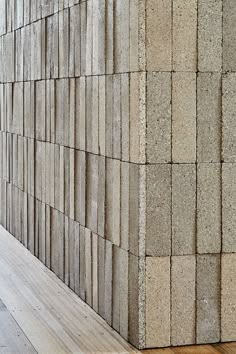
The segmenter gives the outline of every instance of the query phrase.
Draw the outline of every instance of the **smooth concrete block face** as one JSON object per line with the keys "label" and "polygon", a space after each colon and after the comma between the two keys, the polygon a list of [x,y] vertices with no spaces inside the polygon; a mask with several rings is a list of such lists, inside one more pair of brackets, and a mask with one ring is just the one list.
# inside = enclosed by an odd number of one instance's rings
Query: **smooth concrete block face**
{"label": "smooth concrete block face", "polygon": [[236,254],[223,254],[222,257],[222,262],[221,285],[221,290],[222,288],[221,297],[221,341],[233,341],[235,337],[236,325],[236,300],[235,296],[236,288],[235,274],[236,268]]}
{"label": "smooth concrete block face", "polygon": [[172,29],[172,4],[171,0],[148,0],[146,3],[146,37],[147,45],[146,49],[147,63],[147,71],[171,71],[171,57]]}
{"label": "smooth concrete block face", "polygon": [[221,128],[222,124],[221,99],[221,73],[199,73],[197,79],[197,162],[221,162]]}
{"label": "smooth concrete block face", "polygon": [[222,81],[222,89],[223,93],[222,100],[222,125],[223,123],[222,132],[222,156],[224,162],[236,162],[236,140],[234,132],[236,128],[235,122],[234,115],[236,104],[235,88],[236,80],[236,73],[228,73],[223,76]]}
{"label": "smooth concrete block face", "polygon": [[218,299],[220,296],[220,274],[221,270],[220,259],[220,254],[209,254],[207,255],[198,255],[197,258],[197,299],[199,300]]}
{"label": "smooth concrete block face", "polygon": [[147,205],[146,216],[146,254],[149,256],[168,256],[171,252],[171,166],[166,164],[162,164],[158,165],[150,165],[146,167],[147,183],[146,188],[146,201]]}
{"label": "smooth concrete block face", "polygon": [[222,167],[222,234],[223,232],[222,239],[222,246],[223,252],[236,252],[236,241],[235,228],[236,222],[235,211],[236,205],[235,201],[236,193],[236,165],[229,163],[231,164],[223,164]]}
{"label": "smooth concrete block face", "polygon": [[195,164],[174,164],[172,167],[172,254],[174,255],[195,254],[196,234],[196,168]]}
{"label": "smooth concrete block face", "polygon": [[232,0],[225,0],[223,3],[223,55],[223,67],[224,71],[235,71],[236,67],[235,59],[236,51],[236,39],[235,35],[236,29],[236,3]]}
{"label": "smooth concrete block face", "polygon": [[171,73],[160,73],[152,72],[147,74],[147,147],[147,163],[166,163],[171,161]]}
{"label": "smooth concrete block face", "polygon": [[91,230],[96,233],[97,231],[97,223],[98,201],[98,159],[97,155],[87,154],[86,178],[86,226]]}
{"label": "smooth concrete block face", "polygon": [[170,257],[147,257],[146,260],[146,348],[162,347],[170,346]]}
{"label": "smooth concrete block face", "polygon": [[172,118],[172,160],[176,163],[194,163],[196,160],[196,74],[192,73],[183,73],[172,73]]}
{"label": "smooth concrete block face", "polygon": [[195,290],[196,286],[195,273],[196,264],[195,255],[190,256],[182,256],[172,257],[171,262],[171,345],[186,345],[195,343]]}
{"label": "smooth concrete block face", "polygon": [[204,72],[219,72],[222,67],[222,45],[223,41],[222,30],[222,18],[223,0],[212,0],[208,1],[200,0],[198,3],[198,67],[199,71]]}
{"label": "smooth concrete block face", "polygon": [[188,71],[195,72],[197,63],[197,0],[174,0],[173,3],[173,71]]}
{"label": "smooth concrete block face", "polygon": [[221,168],[220,164],[199,164],[197,170],[197,247],[198,253],[220,253],[221,249]]}

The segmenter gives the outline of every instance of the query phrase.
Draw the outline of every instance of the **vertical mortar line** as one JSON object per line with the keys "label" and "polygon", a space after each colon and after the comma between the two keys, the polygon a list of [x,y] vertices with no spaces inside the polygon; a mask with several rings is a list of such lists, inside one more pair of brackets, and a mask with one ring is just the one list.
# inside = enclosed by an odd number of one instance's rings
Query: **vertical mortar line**
{"label": "vertical mortar line", "polygon": [[198,230],[197,226],[198,216],[198,200],[197,196],[198,188],[197,189],[198,183],[198,76],[199,70],[198,72],[199,48],[198,38],[199,30],[199,0],[196,0],[197,19],[196,38],[196,92],[196,158],[195,167],[196,175],[195,196],[195,343],[197,343],[197,295],[198,291],[197,286],[197,274],[198,256],[197,258],[198,252]]}
{"label": "vertical mortar line", "polygon": [[219,307],[220,333],[220,340],[221,342],[222,334],[222,324],[221,326],[222,320],[222,262],[223,240],[223,104],[222,106],[223,100],[223,74],[224,52],[223,47],[224,33],[224,5],[223,0],[222,1],[222,27],[221,31],[222,35],[221,40],[221,45],[222,51],[221,56],[222,60],[221,67],[221,99],[220,97],[221,103],[220,101],[221,107],[221,111],[220,132],[220,159],[221,187],[221,241],[220,260],[220,290]]}
{"label": "vertical mortar line", "polygon": [[171,3],[171,70],[170,74],[171,78],[171,93],[170,102],[171,108],[170,106],[171,112],[171,129],[170,150],[171,148],[170,155],[170,163],[171,171],[170,175],[171,191],[171,231],[171,239],[170,258],[170,346],[172,343],[172,296],[171,298],[172,292],[172,264],[173,242],[173,235],[172,231],[173,217],[172,209],[173,209],[172,201],[173,185],[173,175],[172,177],[173,171],[173,1],[175,0],[172,0]]}

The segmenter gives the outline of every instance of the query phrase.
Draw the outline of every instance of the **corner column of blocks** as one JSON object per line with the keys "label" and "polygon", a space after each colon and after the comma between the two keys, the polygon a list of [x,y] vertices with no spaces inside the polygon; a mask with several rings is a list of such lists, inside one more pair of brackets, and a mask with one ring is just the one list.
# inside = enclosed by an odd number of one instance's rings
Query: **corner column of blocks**
{"label": "corner column of blocks", "polygon": [[139,348],[160,347],[236,340],[236,163],[236,1],[231,0],[0,0],[0,170],[1,224],[11,233],[126,339]]}

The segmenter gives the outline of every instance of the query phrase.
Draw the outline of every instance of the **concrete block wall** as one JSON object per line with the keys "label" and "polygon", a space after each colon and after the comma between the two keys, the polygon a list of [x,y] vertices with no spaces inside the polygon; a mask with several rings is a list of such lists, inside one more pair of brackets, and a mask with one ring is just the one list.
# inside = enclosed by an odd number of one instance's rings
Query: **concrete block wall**
{"label": "concrete block wall", "polygon": [[233,0],[0,0],[0,195],[1,201],[0,222],[9,231],[126,339],[139,348],[160,347],[236,340],[236,238],[235,234],[236,216],[236,97],[236,4]]}

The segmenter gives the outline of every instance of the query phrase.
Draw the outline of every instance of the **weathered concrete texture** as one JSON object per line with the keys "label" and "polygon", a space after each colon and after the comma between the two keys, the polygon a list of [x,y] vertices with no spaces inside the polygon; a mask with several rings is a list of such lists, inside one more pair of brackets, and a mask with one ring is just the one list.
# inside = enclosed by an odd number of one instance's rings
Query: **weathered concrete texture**
{"label": "weathered concrete texture", "polygon": [[235,71],[236,69],[235,54],[236,56],[236,39],[235,35],[236,31],[236,4],[234,0],[224,0],[223,3],[223,67],[224,71]]}
{"label": "weathered concrete texture", "polygon": [[222,67],[222,42],[223,38],[222,33],[222,10],[223,0],[211,0],[207,1],[201,0],[198,3],[198,70],[202,72],[219,72]]}
{"label": "weathered concrete texture", "polygon": [[236,266],[236,254],[222,254],[222,262],[221,285],[221,290],[222,288],[221,297],[221,341],[233,341],[235,337],[236,327],[236,299],[235,295],[236,291],[236,282],[235,278]]}
{"label": "weathered concrete texture", "polygon": [[158,165],[150,165],[146,167],[147,175],[147,194],[146,227],[146,254],[149,256],[167,256],[171,254],[171,166],[167,164],[162,164]]}
{"label": "weathered concrete texture", "polygon": [[184,345],[191,344],[195,343],[195,272],[195,265],[196,261],[194,255],[190,256],[179,256],[171,258],[171,344],[175,346],[176,345]]}
{"label": "weathered concrete texture", "polygon": [[222,167],[222,252],[236,252],[236,237],[235,233],[236,219],[235,213],[236,207],[236,168],[235,164],[223,164]]}
{"label": "weathered concrete texture", "polygon": [[164,163],[171,162],[171,73],[158,73],[152,72],[147,74],[147,141],[147,163]]}
{"label": "weathered concrete texture", "polygon": [[235,131],[236,127],[235,118],[236,96],[235,94],[236,90],[235,91],[236,83],[236,74],[232,73],[227,73],[229,74],[224,75],[222,79],[222,95],[223,93],[222,100],[222,125],[223,123],[222,132],[222,156],[224,162],[236,162],[236,140]]}
{"label": "weathered concrete texture", "polygon": [[196,168],[195,164],[174,164],[172,168],[172,255],[195,254],[196,234]]}
{"label": "weathered concrete texture", "polygon": [[170,257],[147,257],[146,260],[146,345],[148,348],[155,347],[165,347],[170,345]]}
{"label": "weathered concrete texture", "polygon": [[197,162],[221,162],[221,127],[222,123],[221,112],[221,73],[199,73],[197,80]]}
{"label": "weathered concrete texture", "polygon": [[146,35],[147,47],[146,51],[147,61],[147,71],[171,71],[172,43],[172,15],[171,17],[172,9],[172,5],[171,0],[147,0],[146,7]]}
{"label": "weathered concrete texture", "polygon": [[197,63],[197,0],[173,0],[173,71],[188,71],[195,72]]}
{"label": "weathered concrete texture", "polygon": [[172,160],[176,163],[192,163],[196,161],[196,74],[192,73],[181,73],[172,73],[172,83],[173,87],[172,96]]}
{"label": "weathered concrete texture", "polygon": [[199,164],[197,170],[197,247],[198,253],[220,253],[221,249],[221,168],[220,164],[210,164]]}

